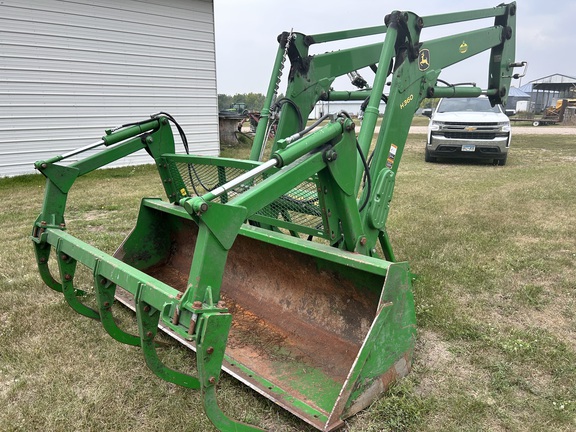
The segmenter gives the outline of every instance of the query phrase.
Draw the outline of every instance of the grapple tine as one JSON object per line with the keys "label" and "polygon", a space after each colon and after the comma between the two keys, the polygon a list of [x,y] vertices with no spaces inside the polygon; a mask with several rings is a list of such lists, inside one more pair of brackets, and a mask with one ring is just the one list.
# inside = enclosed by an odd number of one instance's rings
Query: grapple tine
{"label": "grapple tine", "polygon": [[230,314],[223,313],[209,314],[203,314],[200,320],[199,326],[201,333],[197,339],[196,352],[199,376],[202,384],[202,393],[204,409],[208,417],[220,431],[235,432],[263,431],[263,429],[234,420],[225,415],[218,405],[216,394],[216,387],[218,383],[232,318]]}
{"label": "grapple tine", "polygon": [[61,244],[60,240],[56,246],[56,252],[61,281],[62,291],[66,301],[76,312],[82,315],[96,320],[100,320],[100,316],[98,312],[82,303],[78,297],[84,295],[86,292],[74,288],[74,277],[76,269],[77,261],[69,256],[61,250]]}
{"label": "grapple tine", "polygon": [[158,310],[140,299],[141,285],[135,297],[135,308],[140,338],[140,343],[145,359],[147,366],[159,377],[166,381],[191,389],[200,389],[200,382],[197,378],[174,370],[164,365],[158,356],[154,339],[157,333],[160,314]]}
{"label": "grapple tine", "polygon": [[266,430],[255,426],[233,420],[228,417],[223,413],[218,405],[215,386],[210,386],[203,389],[203,403],[206,414],[211,421],[220,431],[227,432],[243,432],[264,431]]}
{"label": "grapple tine", "polygon": [[49,268],[49,258],[51,250],[51,245],[34,243],[34,249],[38,268],[41,278],[45,284],[53,290],[57,292],[62,292],[62,286],[52,275]]}
{"label": "grapple tine", "polygon": [[111,337],[122,343],[133,346],[140,346],[140,337],[126,332],[119,328],[114,319],[111,309],[115,299],[116,285],[105,278],[98,273],[98,261],[95,266],[94,275],[94,285],[96,292],[96,297],[99,309],[100,320],[104,328]]}

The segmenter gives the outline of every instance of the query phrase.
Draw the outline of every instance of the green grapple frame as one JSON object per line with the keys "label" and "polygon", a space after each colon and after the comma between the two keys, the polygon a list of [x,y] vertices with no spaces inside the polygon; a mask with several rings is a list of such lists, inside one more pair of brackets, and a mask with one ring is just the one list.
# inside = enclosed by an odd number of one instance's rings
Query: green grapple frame
{"label": "green grapple frame", "polygon": [[[385,227],[395,179],[413,115],[423,99],[431,97],[468,97],[486,94],[493,104],[505,104],[514,66],[516,4],[512,3],[488,9],[425,17],[409,12],[392,11],[382,26],[316,35],[281,33],[272,76],[249,161],[176,154],[170,115],[161,113],[109,132],[97,143],[35,164],[47,180],[44,205],[31,233],[38,266],[43,282],[62,295],[76,312],[101,322],[106,331],[120,342],[141,347],[148,367],[163,380],[201,391],[206,414],[220,431],[260,430],[228,418],[218,407],[215,391],[222,369],[320,430],[330,431],[343,425],[343,420],[368,406],[397,379],[409,373],[416,335],[414,302],[411,287],[413,276],[406,262],[397,262]],[[67,233],[64,216],[68,193],[77,178],[144,148],[156,164],[168,200],[143,198],[136,226],[112,257]],[[488,88],[484,90],[474,85],[437,85],[441,69],[490,49]],[[168,368],[159,360],[154,339],[159,328],[196,350],[198,376],[191,376]],[[318,101],[365,100],[365,113],[360,129],[345,112],[327,115],[306,128],[308,115]],[[493,26],[425,42],[419,40],[423,28],[493,16]],[[382,42],[310,56],[311,45],[381,34]],[[116,299],[135,310],[139,334],[131,335],[118,327],[111,312]],[[77,263],[86,266],[93,275],[96,307],[90,308],[81,301],[86,293],[74,285]],[[348,74],[360,81],[357,91],[333,91],[334,78]],[[286,57],[291,61],[285,99],[275,100]],[[278,122],[268,161],[261,161],[272,122]],[[376,73],[371,87],[355,71],[370,66]],[[387,102],[379,132],[375,134],[381,99]],[[53,277],[48,264],[52,249],[59,274]],[[388,95],[383,97],[387,80],[391,80]],[[71,163],[71,156],[85,156]]]}

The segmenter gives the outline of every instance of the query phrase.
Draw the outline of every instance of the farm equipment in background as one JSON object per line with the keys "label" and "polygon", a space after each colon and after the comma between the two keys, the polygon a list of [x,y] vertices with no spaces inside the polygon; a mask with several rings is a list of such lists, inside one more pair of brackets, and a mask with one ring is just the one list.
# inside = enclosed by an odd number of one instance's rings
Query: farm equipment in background
{"label": "farm equipment in background", "polygon": [[532,113],[523,113],[509,120],[516,122],[531,122],[534,127],[561,123],[564,121],[567,108],[576,107],[576,99],[559,99],[554,106],[546,107],[541,116],[536,116]]}
{"label": "farm equipment in background", "polygon": [[[488,9],[425,17],[397,10],[386,16],[384,26],[313,35],[282,32],[266,99],[255,134],[250,160],[225,159],[176,153],[171,123],[175,125],[186,145],[185,133],[172,117],[164,112],[110,131],[94,144],[34,165],[47,179],[44,205],[31,233],[41,278],[79,313],[101,322],[105,330],[120,342],[141,347],[148,367],[162,379],[188,388],[199,389],[207,416],[220,431],[260,430],[228,418],[218,407],[215,393],[222,369],[318,429],[329,432],[343,425],[343,421],[369,405],[397,379],[409,373],[416,335],[415,311],[408,263],[396,261],[386,227],[395,180],[413,115],[423,98],[488,96],[492,104],[505,104],[514,67],[516,4],[512,3]],[[135,227],[112,257],[68,233],[64,216],[68,193],[77,178],[141,149],[146,149],[155,162],[168,200],[143,198]],[[441,69],[490,49],[488,88],[437,84]],[[158,327],[196,351],[198,376],[191,376],[168,368],[160,361],[154,340]],[[345,112],[329,113],[307,127],[306,120],[318,100],[363,100],[369,99],[358,135],[356,125]],[[492,17],[495,25],[431,41],[419,41],[422,28]],[[376,72],[370,88],[350,92],[331,89],[335,78],[369,66]],[[310,56],[311,45],[379,34],[382,42]],[[136,311],[138,334],[129,334],[118,327],[111,312],[116,298]],[[75,286],[76,265],[86,266],[93,276],[94,309],[82,302],[86,289]],[[275,101],[285,59],[291,60],[286,97]],[[373,147],[379,107],[388,80],[387,106]],[[269,160],[261,160],[271,126],[278,123]],[[101,151],[68,164],[69,158],[97,148]],[[57,276],[52,275],[48,261],[57,263]]]}
{"label": "farm equipment in background", "polygon": [[231,105],[229,109],[220,110],[218,114],[219,120],[219,132],[220,144],[233,146],[238,144],[237,134],[239,126],[244,120],[248,112],[244,103],[236,103]]}
{"label": "farm equipment in background", "polygon": [[220,116],[244,116],[248,114],[249,112],[246,107],[246,103],[234,103],[228,109],[220,110],[219,113]]}
{"label": "farm equipment in background", "polygon": [[[234,103],[229,110],[219,110],[219,121],[220,143],[233,146],[240,142],[239,135],[243,135],[250,141],[252,141],[261,116],[260,112],[246,109],[246,103]],[[276,124],[272,124],[269,130],[268,138],[274,137],[276,129]],[[242,131],[245,122],[249,124],[249,135]]]}
{"label": "farm equipment in background", "polygon": [[[238,132],[242,132],[242,130],[244,123],[248,122],[250,130],[249,133],[255,134],[259,121],[260,123],[261,113],[258,111],[252,111],[247,113],[246,117],[238,124]],[[273,124],[270,129],[269,133],[269,137],[274,137],[276,130],[276,124]]]}
{"label": "farm equipment in background", "polygon": [[572,106],[572,107],[576,106],[576,99],[559,99],[556,103],[556,105],[545,108],[542,119],[540,120],[538,125],[533,122],[534,126],[560,123],[564,121],[565,112],[568,107]]}

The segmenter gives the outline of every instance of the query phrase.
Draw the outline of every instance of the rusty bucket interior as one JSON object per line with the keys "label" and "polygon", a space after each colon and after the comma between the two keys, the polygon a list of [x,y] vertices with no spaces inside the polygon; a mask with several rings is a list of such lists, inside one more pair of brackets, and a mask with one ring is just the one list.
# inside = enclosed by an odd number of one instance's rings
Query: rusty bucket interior
{"label": "rusty bucket interior", "polygon": [[[324,244],[288,236],[245,224],[229,252],[220,290],[220,298],[233,317],[222,369],[320,430],[331,430],[341,426],[344,419],[367,406],[388,387],[389,383],[408,372],[415,333],[410,273],[404,264],[391,263],[357,254],[347,253]],[[188,215],[159,201],[144,199],[137,225],[114,255],[121,260],[182,292],[186,291],[198,233],[198,226]],[[130,294],[119,289],[116,297],[128,306],[131,302]],[[166,327],[167,332],[193,349],[192,345]]]}

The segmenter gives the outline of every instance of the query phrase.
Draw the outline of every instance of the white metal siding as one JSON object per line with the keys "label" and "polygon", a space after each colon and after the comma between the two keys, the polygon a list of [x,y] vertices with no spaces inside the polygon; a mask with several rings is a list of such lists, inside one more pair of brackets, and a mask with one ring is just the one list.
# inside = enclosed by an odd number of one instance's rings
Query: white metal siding
{"label": "white metal siding", "polygon": [[[213,1],[209,0],[3,0],[0,4],[0,176],[34,172],[32,163],[98,141],[105,129],[145,118],[158,111],[165,111],[173,115],[186,132],[191,151],[196,154],[217,155],[219,150],[214,35]],[[121,161],[119,165],[150,163],[151,159],[144,151]]]}

